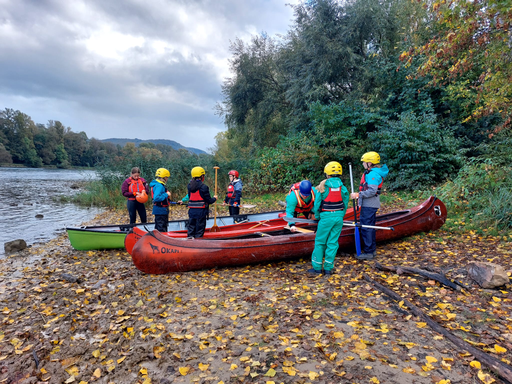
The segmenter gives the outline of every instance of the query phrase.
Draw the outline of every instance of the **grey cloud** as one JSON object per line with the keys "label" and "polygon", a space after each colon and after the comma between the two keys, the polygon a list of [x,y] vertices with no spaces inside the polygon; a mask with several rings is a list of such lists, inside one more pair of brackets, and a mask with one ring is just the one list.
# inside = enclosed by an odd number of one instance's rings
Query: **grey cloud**
{"label": "grey cloud", "polygon": [[[266,31],[270,34],[284,33],[290,24],[291,10],[284,5],[287,0],[264,1],[248,0],[193,0],[181,1],[155,0],[151,2],[134,0],[120,2],[97,0],[78,1],[36,0],[6,0],[0,10],[0,109],[9,108],[19,109],[32,117],[36,123],[44,123],[49,120],[58,120],[75,131],[85,131],[89,137],[105,138],[112,137],[165,138],[175,140],[184,145],[205,149],[214,145],[213,137],[225,128],[213,110],[216,103],[221,100],[221,81],[227,69],[218,66],[229,58],[229,45],[236,37],[249,38],[252,31]],[[108,28],[112,31],[144,39],[143,43],[124,51],[120,61],[100,57],[89,52],[84,45],[86,40],[98,32],[98,28]],[[156,52],[154,46],[155,40],[167,45],[165,50]],[[155,92],[157,96],[146,97],[136,92],[141,89]],[[195,20],[199,20],[204,36],[195,34]],[[185,22],[178,8],[186,10]],[[171,93],[177,100],[172,102]]]}

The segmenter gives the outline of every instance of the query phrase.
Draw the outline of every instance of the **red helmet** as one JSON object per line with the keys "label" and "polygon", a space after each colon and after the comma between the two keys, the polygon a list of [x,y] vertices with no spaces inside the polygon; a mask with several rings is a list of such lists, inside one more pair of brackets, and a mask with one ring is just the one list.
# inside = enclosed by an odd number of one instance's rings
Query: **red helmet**
{"label": "red helmet", "polygon": [[236,178],[240,177],[239,176],[239,172],[235,170],[231,170],[228,174],[228,175],[232,175]]}

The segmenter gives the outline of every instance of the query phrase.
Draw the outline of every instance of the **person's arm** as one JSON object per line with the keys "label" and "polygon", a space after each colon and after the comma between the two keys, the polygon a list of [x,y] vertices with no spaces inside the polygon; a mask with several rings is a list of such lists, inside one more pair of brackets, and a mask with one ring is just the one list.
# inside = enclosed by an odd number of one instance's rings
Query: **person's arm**
{"label": "person's arm", "polygon": [[217,199],[213,197],[211,197],[208,186],[207,187],[204,183],[199,190],[199,192],[204,201],[208,204],[214,204]]}
{"label": "person's arm", "polygon": [[[286,217],[290,218],[294,218],[295,209],[297,205],[297,201],[296,197],[294,193],[289,193],[286,197]],[[293,222],[288,222],[288,225],[290,228],[296,224]]]}
{"label": "person's arm", "polygon": [[134,194],[129,191],[129,185],[130,187],[129,178],[125,180],[122,185],[122,192],[123,196],[127,197],[128,198],[133,198],[134,196]]}
{"label": "person's arm", "polygon": [[147,182],[145,179],[141,178],[142,182],[147,194],[149,195],[150,192],[148,183]]}
{"label": "person's arm", "polygon": [[347,188],[342,184],[342,189],[341,189],[343,204],[344,202],[344,208],[343,215],[344,217],[349,206],[350,198],[350,194]]}
{"label": "person's arm", "polygon": [[235,194],[235,204],[240,205],[241,201],[242,193],[242,184],[241,182],[237,182],[234,186]]}
{"label": "person's arm", "polygon": [[162,202],[166,200],[168,196],[163,185],[159,183],[153,187],[153,194],[154,192],[153,201],[156,202]]}

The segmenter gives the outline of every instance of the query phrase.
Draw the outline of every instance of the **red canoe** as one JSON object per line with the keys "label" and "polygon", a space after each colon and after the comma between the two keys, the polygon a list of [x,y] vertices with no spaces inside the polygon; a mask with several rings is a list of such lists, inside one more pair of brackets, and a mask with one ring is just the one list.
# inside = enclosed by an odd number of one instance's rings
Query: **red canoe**
{"label": "red canoe", "polygon": [[[283,229],[288,223],[281,217],[285,216],[285,212],[276,212],[247,215],[251,220],[247,222],[243,222],[236,224],[222,225],[224,221],[218,221],[220,232],[211,232],[207,228],[204,234],[204,239],[222,238],[228,238],[260,232],[271,232]],[[138,226],[131,229],[124,239],[124,244],[127,251],[131,256],[133,248],[139,239],[148,233],[144,228]],[[187,238],[187,230],[178,230],[163,233],[163,235],[175,238]],[[353,209],[351,208],[347,210],[344,219],[354,221]],[[307,224],[302,224],[296,223],[296,227],[307,227]],[[259,221],[253,221],[259,217]]]}
{"label": "red canoe", "polygon": [[[156,231],[152,231],[143,236],[134,246],[132,252],[132,259],[136,267],[143,272],[151,274],[163,274],[175,272],[183,272],[204,269],[280,261],[302,257],[311,255],[314,247],[315,233],[291,233],[287,231],[264,232],[262,229],[259,233],[247,234],[237,238],[209,238],[197,239],[175,238],[167,236]],[[377,226],[394,227],[394,231],[386,230],[377,230],[376,237],[378,242],[398,239],[418,233],[431,231],[439,229],[445,223],[447,212],[445,205],[435,197],[431,197],[423,203],[411,209],[377,216]],[[340,249],[354,248],[354,227],[344,227],[339,239]]]}

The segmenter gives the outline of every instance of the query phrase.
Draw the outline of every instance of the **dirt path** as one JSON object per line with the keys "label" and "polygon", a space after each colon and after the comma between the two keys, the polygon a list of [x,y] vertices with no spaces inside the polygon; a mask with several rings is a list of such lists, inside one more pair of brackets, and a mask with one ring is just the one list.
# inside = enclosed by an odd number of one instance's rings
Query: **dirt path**
{"label": "dirt path", "polygon": [[[432,331],[401,304],[392,302],[363,279],[363,272],[416,304],[447,329],[509,365],[512,358],[512,285],[499,290],[482,290],[466,278],[465,268],[470,260],[493,261],[510,269],[512,254],[508,243],[496,238],[483,238],[471,233],[456,236],[442,230],[379,246],[377,261],[387,265],[402,265],[450,270],[446,275],[471,286],[470,292],[456,292],[420,277],[382,273],[373,268],[374,262],[357,262],[352,255],[341,254],[337,257],[335,273],[332,277],[308,278],[305,272],[310,266],[310,260],[156,276],[146,275],[136,269],[125,251],[75,251],[64,236],[4,260],[0,265],[0,383],[245,383],[401,383],[405,384],[458,383],[501,382],[496,376],[477,377],[491,372],[469,366],[473,356],[456,349],[449,341]],[[107,212],[96,219],[95,224],[123,222],[125,213]],[[79,281],[73,283],[62,277],[63,273],[78,277]]]}

